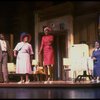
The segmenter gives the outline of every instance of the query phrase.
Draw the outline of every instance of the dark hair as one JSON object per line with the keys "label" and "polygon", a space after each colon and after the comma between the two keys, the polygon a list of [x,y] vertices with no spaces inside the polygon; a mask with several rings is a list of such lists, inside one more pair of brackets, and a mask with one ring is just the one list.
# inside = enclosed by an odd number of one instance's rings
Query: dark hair
{"label": "dark hair", "polygon": [[96,42],[100,44],[100,41],[99,40],[95,41],[96,44]]}
{"label": "dark hair", "polygon": [[6,34],[4,32],[0,32],[0,38],[1,40],[1,35],[3,35],[5,39],[7,39]]}

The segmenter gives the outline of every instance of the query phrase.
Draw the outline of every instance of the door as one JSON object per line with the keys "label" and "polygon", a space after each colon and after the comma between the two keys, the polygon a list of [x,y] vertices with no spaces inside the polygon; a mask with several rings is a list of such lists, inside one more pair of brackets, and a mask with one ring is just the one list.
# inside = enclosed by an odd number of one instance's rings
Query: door
{"label": "door", "polygon": [[63,78],[63,58],[66,58],[68,54],[67,50],[68,51],[67,49],[66,51],[66,47],[67,43],[66,44],[67,34],[65,33],[59,33],[56,35],[54,35],[55,39],[54,44],[55,58],[55,63],[54,70],[55,68],[54,72],[55,70],[54,75],[54,79],[57,80],[62,80]]}

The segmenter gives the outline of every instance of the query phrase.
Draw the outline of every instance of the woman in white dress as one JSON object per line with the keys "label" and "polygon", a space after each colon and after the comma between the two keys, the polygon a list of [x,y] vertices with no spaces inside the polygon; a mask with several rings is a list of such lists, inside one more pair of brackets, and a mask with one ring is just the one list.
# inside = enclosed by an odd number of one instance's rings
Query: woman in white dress
{"label": "woman in white dress", "polygon": [[14,49],[14,55],[16,58],[16,72],[17,74],[21,74],[21,80],[17,83],[21,84],[19,83],[24,83],[24,81],[23,74],[27,75],[26,76],[26,82],[25,83],[29,83],[30,82],[29,78],[29,74],[32,74],[31,60],[31,56],[34,54],[33,51],[32,46],[29,42],[31,41],[31,36],[29,34],[25,34],[23,35],[22,33],[20,40],[22,40],[18,43],[17,44]]}

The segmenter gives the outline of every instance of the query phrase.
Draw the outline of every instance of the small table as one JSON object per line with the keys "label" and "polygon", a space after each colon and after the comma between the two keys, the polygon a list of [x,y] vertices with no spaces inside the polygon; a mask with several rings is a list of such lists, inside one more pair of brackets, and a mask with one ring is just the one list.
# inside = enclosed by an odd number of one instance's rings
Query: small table
{"label": "small table", "polygon": [[91,81],[93,78],[93,76],[91,75],[87,75],[86,71],[83,71],[83,75],[78,75],[75,80],[75,82],[79,81],[79,82],[83,79],[81,78],[88,77]]}

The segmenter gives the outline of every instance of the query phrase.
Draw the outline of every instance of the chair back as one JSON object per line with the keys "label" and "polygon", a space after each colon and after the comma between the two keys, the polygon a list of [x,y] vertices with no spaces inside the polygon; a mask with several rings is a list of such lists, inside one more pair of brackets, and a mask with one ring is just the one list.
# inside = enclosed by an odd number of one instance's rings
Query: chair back
{"label": "chair back", "polygon": [[16,65],[13,63],[7,63],[8,71],[8,73],[16,73]]}
{"label": "chair back", "polygon": [[70,64],[71,66],[70,59],[68,58],[63,58],[63,63],[64,69],[69,69]]}

